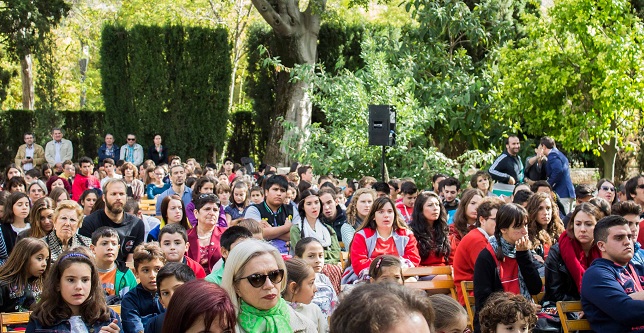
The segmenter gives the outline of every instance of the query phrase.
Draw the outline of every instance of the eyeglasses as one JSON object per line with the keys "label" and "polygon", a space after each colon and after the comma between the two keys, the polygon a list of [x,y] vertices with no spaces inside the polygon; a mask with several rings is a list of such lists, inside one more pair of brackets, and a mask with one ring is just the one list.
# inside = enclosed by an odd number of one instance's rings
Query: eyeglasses
{"label": "eyeglasses", "polygon": [[241,278],[235,281],[239,281],[243,279],[247,279],[250,284],[255,288],[259,288],[264,285],[267,278],[270,279],[271,283],[275,284],[280,283],[283,279],[284,273],[284,269],[279,269],[272,271],[267,274],[252,274],[248,276]]}
{"label": "eyeglasses", "polygon": [[641,185],[637,185],[637,188],[642,189],[644,189],[644,184],[639,184]]}
{"label": "eyeglasses", "polygon": [[[604,191],[606,191],[615,192],[615,188],[613,187],[605,186],[601,186],[600,189]],[[643,186],[642,188],[644,188]]]}
{"label": "eyeglasses", "polygon": [[137,139],[133,138],[127,138],[127,141],[134,141]]}

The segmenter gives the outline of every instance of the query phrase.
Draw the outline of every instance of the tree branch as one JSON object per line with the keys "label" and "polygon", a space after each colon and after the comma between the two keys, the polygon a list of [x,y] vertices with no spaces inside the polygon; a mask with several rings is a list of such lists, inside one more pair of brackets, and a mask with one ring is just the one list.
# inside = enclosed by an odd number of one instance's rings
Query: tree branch
{"label": "tree branch", "polygon": [[256,7],[260,14],[269,25],[277,32],[282,35],[288,35],[291,30],[289,26],[284,24],[282,18],[268,2],[267,0],[252,0],[253,5]]}

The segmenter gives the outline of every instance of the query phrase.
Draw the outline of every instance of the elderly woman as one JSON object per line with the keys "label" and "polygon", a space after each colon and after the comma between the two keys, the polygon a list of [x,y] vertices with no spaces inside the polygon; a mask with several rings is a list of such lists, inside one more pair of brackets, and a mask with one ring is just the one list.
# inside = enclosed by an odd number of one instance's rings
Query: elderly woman
{"label": "elderly woman", "polygon": [[51,261],[54,262],[62,252],[77,246],[82,246],[89,247],[91,243],[91,239],[87,237],[77,234],[77,230],[82,226],[83,214],[83,209],[77,202],[70,200],[64,200],[57,204],[53,217],[54,230],[42,239],[49,245]]}
{"label": "elderly woman", "polygon": [[298,313],[281,298],[281,293],[285,288],[287,279],[285,277],[286,271],[284,262],[278,250],[269,244],[258,240],[250,239],[242,242],[244,246],[235,246],[227,258],[221,285],[229,294],[238,316],[237,332],[265,332],[269,333],[288,332],[317,332],[317,326],[312,321]]}

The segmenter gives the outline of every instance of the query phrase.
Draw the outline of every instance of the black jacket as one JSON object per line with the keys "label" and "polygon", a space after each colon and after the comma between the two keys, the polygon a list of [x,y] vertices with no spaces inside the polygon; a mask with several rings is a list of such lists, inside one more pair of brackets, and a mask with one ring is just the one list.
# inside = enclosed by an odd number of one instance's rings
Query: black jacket
{"label": "black jacket", "polygon": [[341,228],[344,223],[346,223],[347,219],[345,210],[343,210],[338,204],[336,207],[336,211],[337,211],[335,220],[331,221],[324,216],[322,213],[320,216],[320,220],[324,223],[332,227],[335,231],[338,238],[338,242],[342,242],[341,235]]}
{"label": "black jacket", "polygon": [[157,165],[164,164],[168,164],[168,148],[162,145],[161,154],[157,151],[155,146],[153,145],[148,148],[148,158],[154,161],[156,166]]}
{"label": "black jacket", "polygon": [[561,257],[559,246],[559,244],[555,244],[550,248],[548,256],[545,262],[545,293],[541,303],[549,302],[554,303],[558,301],[580,301],[580,296],[576,284],[570,275]]}
{"label": "black jacket", "polygon": [[511,177],[515,179],[516,184],[521,183],[523,179],[523,164],[521,160],[518,156],[512,156],[508,154],[507,149],[495,160],[491,166],[488,171],[490,175],[494,181],[502,183],[507,184],[510,178]]}

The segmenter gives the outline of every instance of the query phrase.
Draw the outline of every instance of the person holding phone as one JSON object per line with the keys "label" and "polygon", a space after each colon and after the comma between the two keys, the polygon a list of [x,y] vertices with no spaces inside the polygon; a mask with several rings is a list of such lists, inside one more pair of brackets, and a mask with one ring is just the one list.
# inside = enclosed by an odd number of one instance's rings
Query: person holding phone
{"label": "person holding phone", "polygon": [[41,168],[43,163],[45,162],[45,153],[43,147],[39,145],[34,143],[34,137],[33,133],[28,132],[23,135],[23,137],[25,144],[21,145],[18,149],[17,153],[15,157],[15,164],[21,166],[25,172],[34,168]]}

